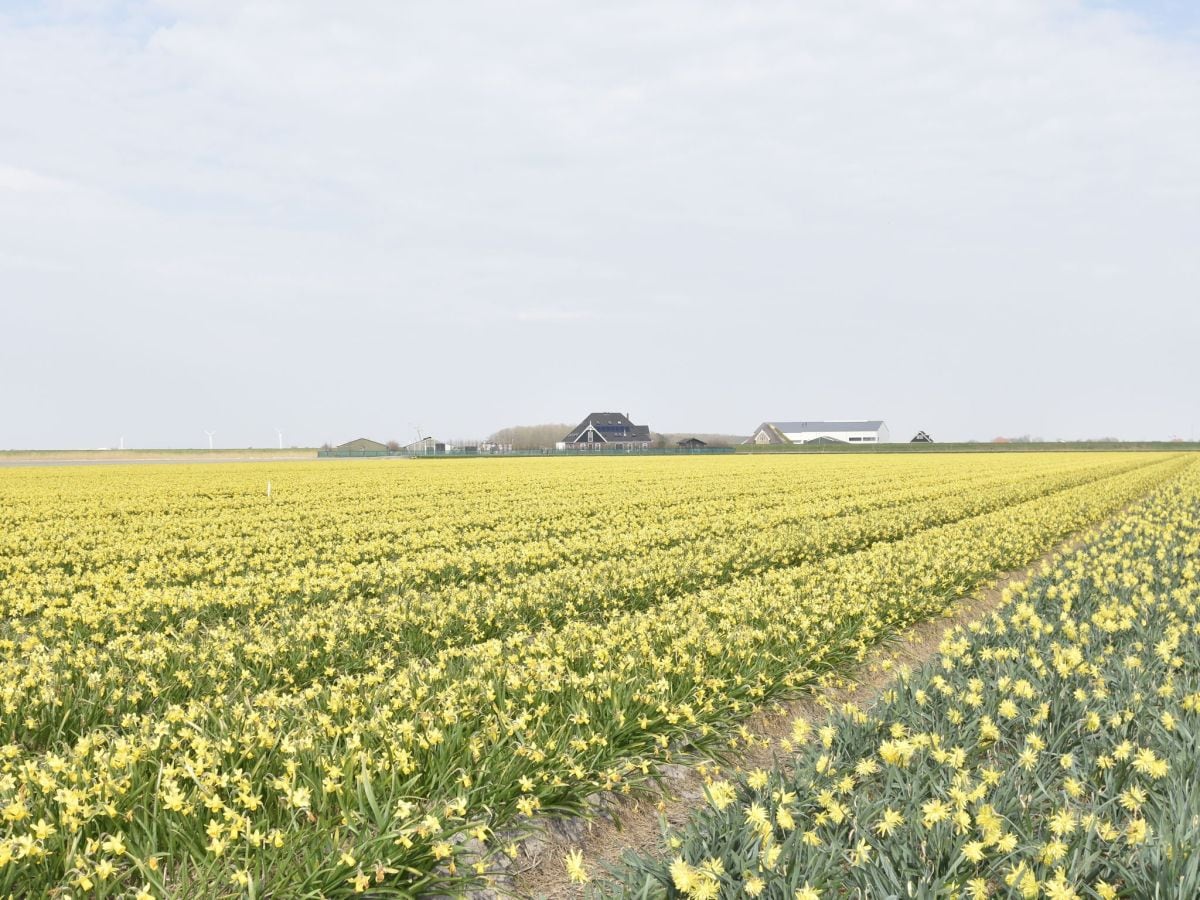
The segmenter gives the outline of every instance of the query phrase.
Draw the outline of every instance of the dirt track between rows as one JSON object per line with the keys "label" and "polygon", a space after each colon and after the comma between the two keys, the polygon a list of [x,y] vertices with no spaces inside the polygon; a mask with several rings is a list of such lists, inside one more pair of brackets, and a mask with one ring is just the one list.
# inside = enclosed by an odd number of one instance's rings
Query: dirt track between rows
{"label": "dirt track between rows", "polygon": [[[581,849],[588,872],[599,877],[625,853],[653,854],[661,850],[663,820],[673,829],[681,828],[698,806],[704,805],[704,778],[697,769],[706,762],[698,759],[691,766],[672,765],[664,772],[663,789],[652,799],[633,800],[615,795],[603,795],[613,800],[609,811],[590,820],[577,819],[547,823],[543,832],[525,840],[508,876],[500,881],[498,893],[487,892],[486,896],[512,896],[534,900],[571,900],[586,897],[586,887],[569,882],[563,861],[568,852]],[[770,705],[753,715],[744,725],[752,741],[737,757],[733,772],[769,767],[785,756],[778,743],[790,734],[793,721],[801,717],[817,728],[824,723],[832,709],[850,701],[865,709],[894,679],[901,666],[916,669],[934,658],[946,630],[984,617],[999,606],[1004,588],[1013,582],[1025,580],[1044,564],[1081,546],[1094,532],[1124,513],[1125,509],[1070,537],[1027,566],[998,575],[946,610],[940,617],[919,623],[900,634],[897,640],[876,648],[854,675],[855,681],[849,688],[819,691],[808,697]]]}

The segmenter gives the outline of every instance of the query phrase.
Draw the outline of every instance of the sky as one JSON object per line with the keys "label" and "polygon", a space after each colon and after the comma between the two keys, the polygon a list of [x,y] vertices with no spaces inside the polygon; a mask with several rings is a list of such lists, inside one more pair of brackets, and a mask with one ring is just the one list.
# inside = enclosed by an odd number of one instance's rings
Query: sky
{"label": "sky", "polygon": [[763,420],[883,418],[900,441],[922,428],[939,441],[1026,434],[1047,438],[1200,438],[1200,4],[1178,0],[909,0],[786,2],[457,3],[158,0],[135,2],[0,0],[0,448],[179,447],[240,447],[332,443],[351,439],[480,438],[506,425],[580,421],[590,410],[620,411],[658,431],[749,434]]}

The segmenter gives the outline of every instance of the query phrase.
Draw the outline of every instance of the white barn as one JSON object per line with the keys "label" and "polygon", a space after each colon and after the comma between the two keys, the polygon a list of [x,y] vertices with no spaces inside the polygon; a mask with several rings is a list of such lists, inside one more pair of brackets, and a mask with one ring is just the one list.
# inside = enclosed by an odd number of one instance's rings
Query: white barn
{"label": "white barn", "polygon": [[746,443],[765,444],[847,443],[856,444],[865,443],[872,444],[889,442],[890,437],[886,424],[881,420],[854,420],[850,421],[828,421],[764,422],[755,431]]}

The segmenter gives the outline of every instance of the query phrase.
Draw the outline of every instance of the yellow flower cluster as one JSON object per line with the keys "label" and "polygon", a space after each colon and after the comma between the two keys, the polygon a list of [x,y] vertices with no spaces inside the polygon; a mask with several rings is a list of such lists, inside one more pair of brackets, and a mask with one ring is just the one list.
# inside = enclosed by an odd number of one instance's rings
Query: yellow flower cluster
{"label": "yellow flower cluster", "polygon": [[[1178,474],[1190,461],[1179,455],[1025,454],[1008,456],[401,461],[5,471],[0,481],[0,895],[114,893],[222,895],[347,894],[369,891],[455,891],[489,871],[489,858],[534,816],[581,809],[589,793],[629,790],[682,750],[712,750],[755,706],[843,674],[877,642],[915,620],[935,614],[996,571],[1017,565]],[[801,812],[760,805],[755,828],[792,827]],[[1046,665],[1076,671],[1085,663],[1065,649]],[[1153,772],[1160,761],[1137,746],[1130,762]],[[729,875],[688,863],[697,885]],[[850,848],[861,866],[874,858],[865,844]],[[825,814],[845,815],[835,791]],[[910,756],[929,751],[913,738]]]}
{"label": "yellow flower cluster", "polygon": [[913,896],[1046,898],[1200,896],[1200,793],[1197,789],[1195,737],[1200,727],[1200,466],[1192,465],[1104,527],[1076,552],[1057,555],[1028,580],[1005,589],[999,610],[980,621],[947,631],[936,660],[888,689],[867,714],[848,704],[812,739],[811,729],[800,722],[792,738],[793,764],[768,773],[757,771],[710,794],[711,808],[667,843],[673,862],[645,859],[630,864],[619,882],[597,888],[601,895],[667,896],[672,888],[686,896],[789,896],[798,883],[819,896]]}

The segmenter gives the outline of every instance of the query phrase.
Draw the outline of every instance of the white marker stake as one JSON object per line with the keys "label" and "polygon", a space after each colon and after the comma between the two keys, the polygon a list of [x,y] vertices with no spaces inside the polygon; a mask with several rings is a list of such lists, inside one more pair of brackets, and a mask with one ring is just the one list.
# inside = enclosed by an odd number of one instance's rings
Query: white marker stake
{"label": "white marker stake", "polygon": [[271,496],[271,483],[268,479],[267,486],[267,497],[270,498]]}

